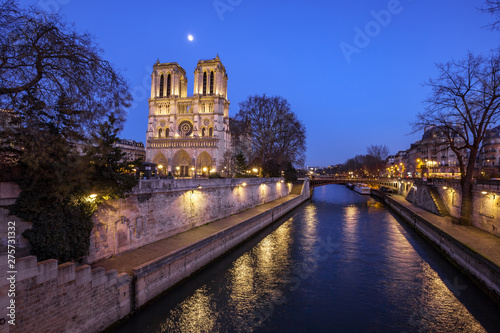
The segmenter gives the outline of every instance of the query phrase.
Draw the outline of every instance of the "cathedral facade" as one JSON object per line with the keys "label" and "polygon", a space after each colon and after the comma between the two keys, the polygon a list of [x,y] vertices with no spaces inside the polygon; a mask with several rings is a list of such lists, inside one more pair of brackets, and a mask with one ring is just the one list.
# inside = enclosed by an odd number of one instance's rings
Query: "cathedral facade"
{"label": "cathedral facade", "polygon": [[187,97],[187,79],[185,70],[175,62],[165,63],[156,62],[153,68],[146,143],[146,161],[158,164],[158,172],[160,176],[170,174],[179,177],[186,177],[207,176],[211,173],[219,172],[218,167],[223,160],[224,153],[230,148],[229,121],[229,102],[227,98],[227,83],[228,77],[224,66],[218,56],[210,60],[200,60],[194,72],[194,88],[192,97]]}

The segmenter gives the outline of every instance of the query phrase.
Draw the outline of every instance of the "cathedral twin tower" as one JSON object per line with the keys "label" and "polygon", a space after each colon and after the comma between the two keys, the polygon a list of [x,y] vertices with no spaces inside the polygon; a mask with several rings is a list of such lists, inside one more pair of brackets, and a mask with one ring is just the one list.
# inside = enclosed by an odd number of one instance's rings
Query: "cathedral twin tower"
{"label": "cathedral twin tower", "polygon": [[227,83],[228,77],[224,66],[218,56],[211,60],[200,60],[194,72],[194,88],[192,97],[187,97],[187,79],[185,70],[175,62],[167,63],[161,63],[157,61],[153,68],[149,109],[146,151],[146,161],[158,164],[158,175],[165,175],[169,173],[175,176],[184,177],[207,176],[212,172],[218,172],[217,166],[223,161],[223,155],[230,147],[229,122],[229,102],[227,98]]}

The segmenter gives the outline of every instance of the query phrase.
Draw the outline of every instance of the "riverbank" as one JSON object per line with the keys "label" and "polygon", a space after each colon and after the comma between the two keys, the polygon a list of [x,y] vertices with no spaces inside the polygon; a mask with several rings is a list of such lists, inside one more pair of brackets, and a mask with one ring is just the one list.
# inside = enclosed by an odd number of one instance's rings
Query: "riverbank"
{"label": "riverbank", "polygon": [[[91,266],[72,263],[59,264],[56,259],[37,262],[35,256],[28,256],[17,260],[15,282],[15,295],[15,311],[16,325],[0,325],[0,332],[56,331],[61,332],[100,332],[133,312],[174,285],[216,259],[310,198],[309,183],[307,179],[303,184],[297,184],[290,195],[255,207],[188,231],[95,263]],[[5,310],[10,303],[7,293],[10,289],[8,279],[2,274],[0,289],[6,292],[0,298],[0,304]],[[7,271],[7,258],[2,256],[2,273]],[[7,319],[4,313],[1,318]]]}
{"label": "riverbank", "polygon": [[413,205],[400,195],[384,196],[383,201],[443,254],[457,267],[474,281],[500,305],[500,238],[473,226],[462,226],[453,223],[453,218],[439,216]]}

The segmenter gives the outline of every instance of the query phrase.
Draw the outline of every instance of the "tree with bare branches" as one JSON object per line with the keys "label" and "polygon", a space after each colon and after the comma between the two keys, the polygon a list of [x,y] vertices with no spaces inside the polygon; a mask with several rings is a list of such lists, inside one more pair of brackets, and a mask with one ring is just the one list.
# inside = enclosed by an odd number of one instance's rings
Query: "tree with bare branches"
{"label": "tree with bare branches", "polygon": [[106,60],[102,59],[100,49],[88,34],[77,33],[57,15],[46,13],[34,7],[20,8],[14,0],[2,0],[0,4],[0,109],[13,111],[13,117],[22,118],[23,106],[28,96],[44,104],[46,110],[55,110],[60,96],[64,95],[73,105],[73,117],[77,119],[81,131],[89,133],[98,129],[101,122],[106,120],[109,114],[113,114],[119,124],[124,120],[125,109],[130,103],[130,96],[127,83]]}
{"label": "tree with bare branches", "polygon": [[232,133],[232,139],[247,141],[252,149],[248,161],[259,161],[264,175],[275,176],[280,176],[282,171],[284,172],[289,162],[297,166],[303,165],[304,161],[306,146],[306,134],[305,127],[292,110],[287,100],[279,96],[269,97],[265,95],[259,96],[249,96],[246,101],[240,103],[240,110],[235,117],[235,123],[239,124],[238,129],[238,133]]}
{"label": "tree with bare branches", "polygon": [[[432,88],[432,92],[425,102],[427,110],[417,115],[417,120],[413,124],[414,130],[421,130],[436,126],[442,131],[447,144],[456,155],[460,167],[462,196],[460,224],[470,224],[473,212],[472,197],[473,174],[476,159],[483,140],[493,125],[500,121],[500,56],[498,51],[488,56],[476,56],[470,53],[464,59],[437,65],[439,73],[438,78],[429,80],[426,85]],[[466,150],[469,154],[463,154]]]}
{"label": "tree with bare branches", "polygon": [[[98,203],[110,198],[121,197],[135,185],[135,177],[125,172],[131,170],[128,165],[122,165],[119,161],[122,156],[120,150],[112,146],[123,121],[130,98],[127,84],[111,65],[100,56],[101,52],[90,36],[76,32],[56,14],[48,14],[34,7],[24,8],[17,5],[17,1],[0,0],[0,118],[0,168],[14,166],[22,171],[8,181],[14,181],[20,186],[21,192],[15,203],[9,207],[9,213],[32,223],[32,227],[22,234],[29,239],[34,254],[41,260],[55,258],[62,261],[79,259],[87,254],[93,225],[92,215]],[[96,198],[89,198],[90,193],[96,193]]]}
{"label": "tree with bare branches", "polygon": [[481,8],[481,11],[488,13],[494,16],[494,22],[489,25],[489,27],[493,30],[500,30],[500,0],[485,0],[485,6]]}

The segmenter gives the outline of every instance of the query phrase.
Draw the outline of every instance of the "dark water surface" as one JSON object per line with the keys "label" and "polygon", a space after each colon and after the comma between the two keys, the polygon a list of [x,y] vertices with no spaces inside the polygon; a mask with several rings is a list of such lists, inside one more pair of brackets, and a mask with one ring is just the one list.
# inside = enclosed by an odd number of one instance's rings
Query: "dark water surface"
{"label": "dark water surface", "polygon": [[153,302],[121,324],[113,332],[324,332],[500,332],[500,308],[419,236],[374,199],[360,195],[338,184],[315,188],[312,200],[307,202],[261,233],[203,271]]}

